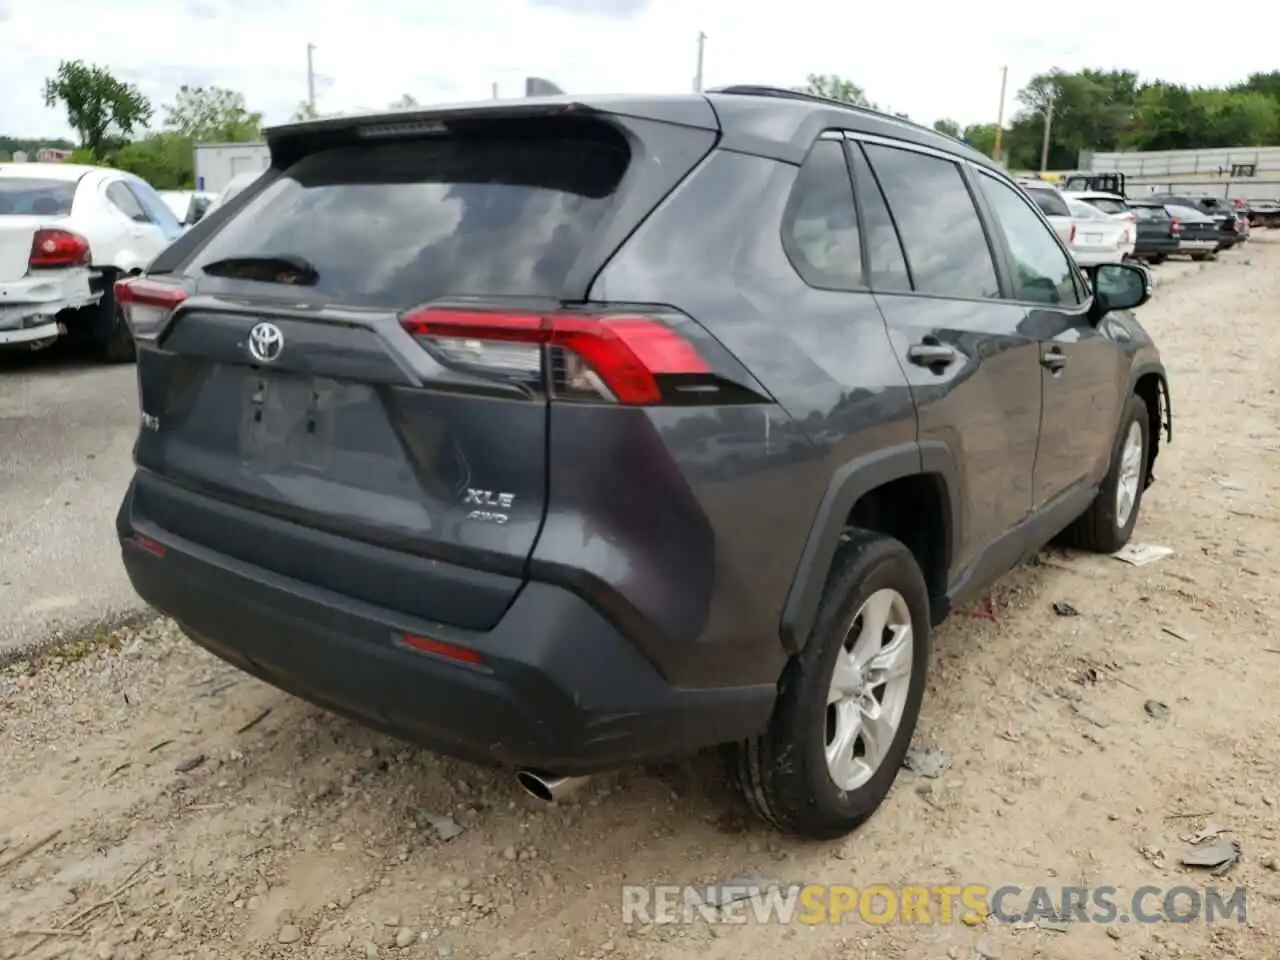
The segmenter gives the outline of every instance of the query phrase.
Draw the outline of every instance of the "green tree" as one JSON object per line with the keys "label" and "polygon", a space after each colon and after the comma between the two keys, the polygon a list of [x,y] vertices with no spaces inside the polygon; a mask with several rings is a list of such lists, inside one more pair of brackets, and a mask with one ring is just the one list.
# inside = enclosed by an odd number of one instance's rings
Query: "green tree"
{"label": "green tree", "polygon": [[862,88],[851,81],[834,74],[810,74],[807,78],[807,91],[812,94],[869,108],[871,104]]}
{"label": "green tree", "polygon": [[124,146],[110,158],[110,164],[119,169],[126,170],[144,179],[157,189],[191,189],[194,184],[194,156],[191,139],[179,131],[166,131],[149,135]]}
{"label": "green tree", "polygon": [[411,94],[405,93],[400,97],[388,106],[392,109],[407,109],[415,107],[420,104]]}
{"label": "green tree", "polygon": [[146,126],[154,113],[151,104],[136,87],[119,80],[104,68],[75,60],[60,62],[54,76],[47,79],[44,86],[44,99],[47,107],[64,106],[69,124],[80,136],[80,145],[100,158],[109,147],[112,135],[131,136],[137,128]]}
{"label": "green tree", "polygon": [[960,125],[954,120],[947,118],[943,118],[935,121],[932,127],[937,131],[943,134],[951,137],[958,138],[962,136]]}
{"label": "green tree", "polygon": [[319,115],[314,106],[308,101],[300,101],[291,118],[293,122],[317,119]]}
{"label": "green tree", "polygon": [[165,126],[182,134],[194,142],[250,142],[261,138],[262,114],[248,111],[243,94],[219,87],[204,87],[183,85],[178,90],[172,103],[165,106]]}

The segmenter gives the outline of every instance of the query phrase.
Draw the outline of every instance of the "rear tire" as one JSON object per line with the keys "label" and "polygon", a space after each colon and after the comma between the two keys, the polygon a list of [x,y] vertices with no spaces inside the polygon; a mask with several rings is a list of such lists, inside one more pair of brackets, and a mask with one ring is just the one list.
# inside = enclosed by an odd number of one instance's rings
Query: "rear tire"
{"label": "rear tire", "polygon": [[105,277],[107,285],[97,305],[91,309],[93,313],[91,326],[94,350],[101,359],[108,363],[119,364],[133,362],[136,358],[136,347],[122,309],[116,302],[114,295],[114,276],[109,274]]}
{"label": "rear tire", "polygon": [[1114,442],[1110,468],[1093,503],[1064,533],[1062,539],[1067,545],[1095,553],[1113,553],[1123,548],[1128,542],[1136,525],[1149,471],[1148,454],[1150,447],[1150,414],[1143,399],[1135,394],[1129,397],[1118,436]]}
{"label": "rear tire", "polygon": [[1157,254],[1148,258],[1148,262],[1152,265],[1159,265],[1167,261],[1167,256],[1164,254]]}
{"label": "rear tire", "polygon": [[729,746],[730,771],[756,815],[777,829],[813,839],[834,839],[851,833],[878,809],[895,781],[912,737],[922,704],[929,658],[931,622],[928,590],[913,554],[899,541],[859,529],[848,534],[833,564],[809,641],[784,671],[770,728],[760,737]]}

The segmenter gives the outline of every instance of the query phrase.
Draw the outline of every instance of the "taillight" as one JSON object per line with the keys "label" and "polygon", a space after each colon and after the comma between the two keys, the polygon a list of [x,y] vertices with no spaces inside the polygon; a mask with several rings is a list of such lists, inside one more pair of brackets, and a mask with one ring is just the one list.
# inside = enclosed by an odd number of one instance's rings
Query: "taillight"
{"label": "taillight", "polygon": [[1181,224],[1179,220],[1173,219],[1171,222],[1171,235],[1176,236],[1180,235],[1181,229]]}
{"label": "taillight", "polygon": [[1077,231],[1076,223],[1072,223],[1070,227],[1068,241],[1069,244],[1073,244],[1075,242]]}
{"label": "taillight", "polygon": [[142,277],[132,277],[115,282],[114,293],[116,303],[123,309],[129,329],[135,340],[153,340],[163,328],[174,311],[188,296],[188,289],[183,284]]}
{"label": "taillight", "polygon": [[28,263],[30,269],[66,268],[84,266],[89,266],[91,258],[89,244],[85,238],[73,232],[59,229],[40,229],[34,235]]}
{"label": "taillight", "polygon": [[663,402],[664,395],[659,378],[711,374],[711,365],[693,344],[667,322],[655,316],[521,313],[432,306],[404,314],[401,325],[417,342],[447,365],[481,374],[530,381],[544,380],[553,398],[606,401],[629,405],[649,405]]}

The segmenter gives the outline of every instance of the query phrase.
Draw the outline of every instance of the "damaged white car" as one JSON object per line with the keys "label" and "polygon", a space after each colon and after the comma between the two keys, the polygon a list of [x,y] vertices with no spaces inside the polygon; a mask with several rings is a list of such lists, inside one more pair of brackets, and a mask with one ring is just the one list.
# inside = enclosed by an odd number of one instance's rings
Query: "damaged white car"
{"label": "damaged white car", "polygon": [[141,270],[184,231],[169,208],[148,183],[129,173],[106,168],[59,163],[0,163],[0,349],[38,350],[51,345],[63,335],[87,340],[106,360],[125,363],[135,356],[131,334],[113,299],[113,281]]}

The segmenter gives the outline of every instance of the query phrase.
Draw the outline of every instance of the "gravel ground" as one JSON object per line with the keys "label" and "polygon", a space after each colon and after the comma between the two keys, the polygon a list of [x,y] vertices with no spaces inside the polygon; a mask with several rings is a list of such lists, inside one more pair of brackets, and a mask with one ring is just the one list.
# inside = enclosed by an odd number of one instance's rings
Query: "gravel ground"
{"label": "gravel ground", "polygon": [[[851,839],[821,846],[783,839],[753,823],[729,793],[713,760],[703,758],[600,778],[570,802],[546,807],[522,795],[510,778],[412,749],[292,699],[219,663],[160,620],[0,671],[0,956],[116,958],[612,958],[664,960],[882,958],[1274,958],[1280,937],[1278,691],[1276,486],[1280,481],[1280,408],[1272,375],[1280,361],[1280,235],[1272,234],[1207,265],[1167,264],[1144,320],[1162,344],[1172,376],[1176,431],[1145,504],[1136,540],[1173,547],[1173,555],[1147,566],[1053,551],[1003,580],[995,594],[996,620],[959,614],[939,631],[917,746],[939,751],[950,763],[935,779],[905,771],[882,811]],[[1123,924],[743,925],[624,925],[620,889],[625,883],[710,883],[745,874],[791,882],[933,884],[1247,887],[1248,922]],[[1211,824],[1240,845],[1239,862],[1221,879],[1179,865],[1186,836]]]}

